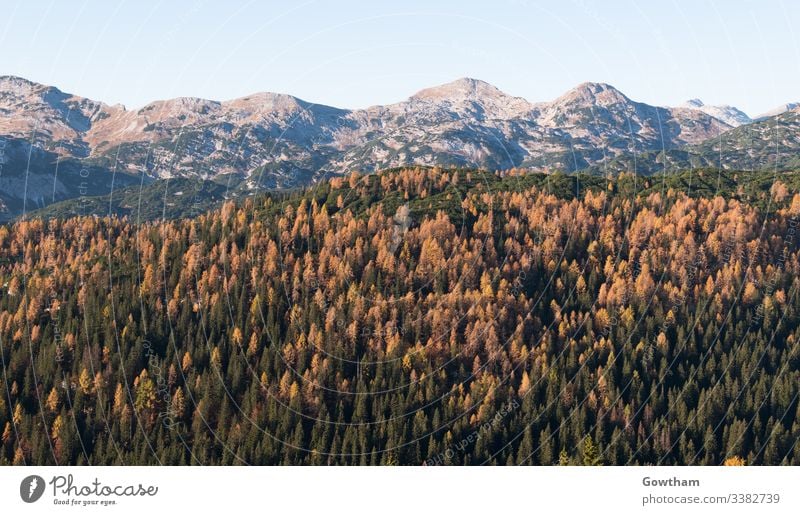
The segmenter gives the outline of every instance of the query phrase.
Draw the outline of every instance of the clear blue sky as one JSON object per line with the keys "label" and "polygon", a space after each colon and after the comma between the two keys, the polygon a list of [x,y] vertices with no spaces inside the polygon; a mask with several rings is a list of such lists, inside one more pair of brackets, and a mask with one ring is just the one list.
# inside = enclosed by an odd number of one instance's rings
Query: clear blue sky
{"label": "clear blue sky", "polygon": [[490,2],[444,1],[228,1],[65,1],[3,0],[0,21],[0,74],[18,75],[95,99],[137,107],[156,99],[186,95],[225,100],[261,90],[290,93],[310,101],[343,107],[359,107],[402,100],[421,88],[468,76],[486,80],[507,92],[534,101],[549,100],[582,81],[610,82],[634,99],[661,105],[674,105],[696,96],[708,103],[731,103],[753,115],[800,96],[800,1],[738,1],[575,1],[495,0]]}

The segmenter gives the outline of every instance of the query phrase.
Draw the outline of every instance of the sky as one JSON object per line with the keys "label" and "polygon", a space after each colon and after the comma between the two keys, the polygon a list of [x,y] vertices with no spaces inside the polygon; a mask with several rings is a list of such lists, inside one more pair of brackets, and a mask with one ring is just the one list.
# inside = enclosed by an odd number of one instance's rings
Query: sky
{"label": "sky", "polygon": [[632,99],[658,105],[677,105],[693,97],[710,104],[731,104],[753,116],[787,102],[800,100],[800,23],[800,2],[790,0],[686,1],[581,0],[405,1],[180,1],[71,1],[2,0],[0,23],[0,75],[17,75],[100,101],[136,108],[158,99],[187,96],[224,100],[260,91],[285,92],[315,103],[354,108],[400,101],[423,88],[465,77],[481,78],[508,93],[534,101],[551,100],[583,81],[612,83]]}

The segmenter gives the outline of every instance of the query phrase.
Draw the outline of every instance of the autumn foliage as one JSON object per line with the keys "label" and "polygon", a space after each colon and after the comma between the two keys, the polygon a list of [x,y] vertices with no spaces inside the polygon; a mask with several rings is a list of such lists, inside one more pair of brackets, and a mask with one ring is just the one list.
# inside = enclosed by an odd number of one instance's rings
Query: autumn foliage
{"label": "autumn foliage", "polygon": [[192,219],[138,224],[133,220],[89,217],[22,221],[0,228],[0,344],[6,390],[0,396],[0,463],[31,464],[420,464],[437,456],[452,464],[733,464],[798,464],[797,440],[800,435],[798,324],[800,261],[795,234],[800,198],[780,189],[781,201],[769,212],[727,197],[691,198],[674,189],[639,197],[616,194],[604,184],[566,197],[539,185],[527,186],[514,173],[488,188],[471,171],[402,169],[371,176],[334,179],[310,191],[246,199]]}

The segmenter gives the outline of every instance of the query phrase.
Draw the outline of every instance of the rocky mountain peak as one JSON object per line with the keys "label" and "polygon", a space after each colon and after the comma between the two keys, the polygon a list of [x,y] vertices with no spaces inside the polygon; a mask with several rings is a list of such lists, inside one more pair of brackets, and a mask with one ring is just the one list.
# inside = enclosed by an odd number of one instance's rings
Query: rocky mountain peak
{"label": "rocky mountain peak", "polygon": [[0,76],[0,92],[5,93],[29,93],[39,89],[43,89],[47,87],[23,78],[15,76],[5,75],[7,76]]}
{"label": "rocky mountain peak", "polygon": [[698,111],[704,113],[717,119],[731,127],[735,127],[752,122],[752,119],[745,113],[736,107],[728,105],[707,105],[698,98],[694,98],[683,103],[679,108]]}
{"label": "rocky mountain peak", "polygon": [[768,118],[782,114],[789,111],[795,111],[800,109],[800,102],[789,102],[781,105],[769,111],[762,113],[754,118],[755,121],[761,121]]}
{"label": "rocky mountain peak", "polygon": [[233,110],[240,110],[252,112],[274,112],[289,113],[294,112],[304,107],[307,103],[300,100],[293,96],[285,94],[266,92],[259,92],[242,97],[222,102],[222,104],[226,109]]}
{"label": "rocky mountain peak", "polygon": [[504,120],[527,117],[532,110],[534,106],[523,98],[509,95],[493,85],[481,80],[470,78],[462,78],[451,82],[422,90],[410,97],[408,101],[395,105],[405,111],[417,111],[446,112],[453,116],[469,117],[479,119],[500,119]]}
{"label": "rocky mountain peak", "polygon": [[439,101],[478,100],[490,98],[515,98],[506,94],[494,86],[484,81],[466,77],[444,84],[424,89],[414,95],[410,98],[420,100]]}
{"label": "rocky mountain peak", "polygon": [[590,82],[584,82],[564,94],[551,103],[555,105],[573,104],[594,105],[604,106],[622,103],[631,103],[631,100],[616,88],[606,83]]}
{"label": "rocky mountain peak", "polygon": [[686,101],[681,107],[692,108],[701,108],[705,105],[701,100],[697,98],[693,98]]}

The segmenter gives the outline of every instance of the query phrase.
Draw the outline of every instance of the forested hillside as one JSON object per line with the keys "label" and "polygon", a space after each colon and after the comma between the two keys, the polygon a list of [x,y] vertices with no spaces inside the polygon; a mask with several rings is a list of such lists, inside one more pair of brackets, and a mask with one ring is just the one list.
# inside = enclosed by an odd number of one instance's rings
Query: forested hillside
{"label": "forested hillside", "polygon": [[331,180],[308,190],[247,198],[190,219],[139,222],[134,218],[81,217],[25,220],[0,228],[0,344],[4,390],[0,396],[1,464],[725,464],[799,464],[797,442],[800,437],[800,320],[797,177],[697,170],[665,179],[625,176],[613,182],[593,177],[411,168]]}

